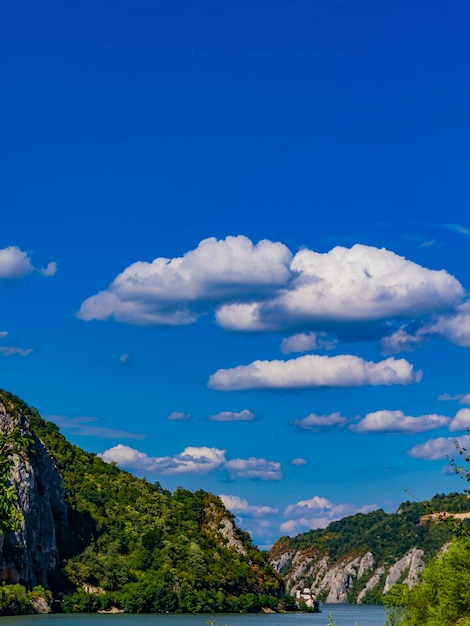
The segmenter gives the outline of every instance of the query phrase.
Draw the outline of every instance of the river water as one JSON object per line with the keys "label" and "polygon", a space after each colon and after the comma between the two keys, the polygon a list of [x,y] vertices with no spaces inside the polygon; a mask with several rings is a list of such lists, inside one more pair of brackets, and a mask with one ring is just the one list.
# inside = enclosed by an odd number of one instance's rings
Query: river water
{"label": "river water", "polygon": [[246,614],[190,615],[186,614],[170,615],[138,615],[126,614],[108,615],[86,614],[64,614],[17,617],[1,617],[0,626],[207,626],[208,620],[215,620],[214,626],[297,626],[328,626],[330,611],[337,626],[383,626],[385,619],[385,612],[383,606],[361,605],[333,605],[323,604],[321,613],[315,614]]}

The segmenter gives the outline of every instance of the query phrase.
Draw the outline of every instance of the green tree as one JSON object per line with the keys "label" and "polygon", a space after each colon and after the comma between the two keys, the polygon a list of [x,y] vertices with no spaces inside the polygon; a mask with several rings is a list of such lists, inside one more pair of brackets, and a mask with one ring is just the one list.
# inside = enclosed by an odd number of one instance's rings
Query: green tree
{"label": "green tree", "polygon": [[31,440],[23,436],[19,428],[16,428],[9,432],[4,431],[0,432],[0,533],[4,534],[18,529],[20,525],[21,516],[17,506],[18,497],[14,486],[10,482],[11,471],[15,462],[15,455],[19,454],[30,444]]}

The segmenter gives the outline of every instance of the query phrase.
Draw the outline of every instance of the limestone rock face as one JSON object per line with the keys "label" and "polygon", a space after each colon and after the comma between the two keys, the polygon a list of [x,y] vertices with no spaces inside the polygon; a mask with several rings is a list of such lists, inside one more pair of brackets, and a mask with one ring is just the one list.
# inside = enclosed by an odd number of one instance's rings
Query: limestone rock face
{"label": "limestone rock face", "polygon": [[374,555],[370,551],[352,558],[343,558],[340,562],[332,563],[327,555],[308,556],[300,552],[287,552],[277,555],[276,560],[271,563],[280,574],[286,572],[285,577],[286,587],[289,593],[295,593],[295,589],[299,587],[311,589],[315,596],[323,597],[327,603],[347,603],[351,601],[351,590],[355,586],[357,595],[353,600],[359,603],[364,600],[368,592],[380,584],[380,593],[385,594],[395,583],[402,582],[410,586],[416,583],[418,574],[424,568],[423,551],[414,547],[399,560],[389,565],[376,565]]}
{"label": "limestone rock face", "polygon": [[54,570],[58,564],[58,538],[65,530],[67,522],[67,513],[61,476],[52,458],[42,442],[32,434],[27,419],[16,411],[0,398],[0,429],[9,431],[18,426],[24,435],[32,439],[33,443],[24,454],[16,458],[10,481],[17,489],[19,507],[22,513],[21,531],[1,536],[0,554],[1,580],[9,584],[20,583],[27,587],[32,587],[39,584],[48,587],[48,573]]}

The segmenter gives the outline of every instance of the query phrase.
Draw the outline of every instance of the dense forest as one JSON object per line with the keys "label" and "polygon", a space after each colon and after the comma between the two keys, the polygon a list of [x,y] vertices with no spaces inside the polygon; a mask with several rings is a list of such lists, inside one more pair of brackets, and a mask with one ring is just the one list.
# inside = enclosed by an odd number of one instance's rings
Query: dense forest
{"label": "dense forest", "polygon": [[[45,444],[62,476],[69,523],[58,538],[60,565],[48,580],[53,596],[62,599],[61,608],[66,611],[87,611],[106,610],[114,607],[130,612],[250,612],[294,606],[291,597],[284,596],[283,580],[269,565],[267,554],[258,550],[252,543],[249,536],[235,526],[233,516],[227,511],[218,497],[203,491],[190,492],[179,487],[174,493],[164,490],[158,482],[152,483],[134,476],[69,443],[54,424],[43,420],[36,411],[11,394],[0,392],[0,399],[8,408],[9,412],[25,416],[32,434]],[[14,604],[13,595],[24,596],[24,590],[18,585],[7,589],[10,604]],[[48,597],[44,589],[37,589],[36,594]],[[9,607],[7,613],[16,612]]]}

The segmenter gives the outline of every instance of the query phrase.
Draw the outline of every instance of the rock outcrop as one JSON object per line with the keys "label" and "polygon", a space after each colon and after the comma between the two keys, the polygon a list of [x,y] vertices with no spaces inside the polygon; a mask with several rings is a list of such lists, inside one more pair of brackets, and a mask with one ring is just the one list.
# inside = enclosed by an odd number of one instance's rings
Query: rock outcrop
{"label": "rock outcrop", "polygon": [[373,590],[382,595],[399,582],[411,586],[417,582],[418,574],[424,568],[423,550],[414,548],[394,563],[376,566],[374,555],[370,551],[358,556],[345,558],[336,563],[332,563],[327,555],[319,555],[315,557],[298,552],[285,552],[270,563],[280,574],[284,575],[287,591],[294,594],[297,587],[308,588],[316,595],[328,603],[346,603],[353,601],[360,603],[366,599],[368,594]]}
{"label": "rock outcrop", "polygon": [[18,583],[30,588],[36,585],[48,586],[48,574],[58,567],[58,539],[65,531],[67,520],[67,508],[65,503],[61,477],[53,460],[42,442],[31,433],[27,419],[15,408],[0,397],[0,429],[10,431],[19,426],[23,434],[34,442],[21,456],[16,457],[11,477],[11,481],[18,493],[18,504],[22,514],[21,531],[0,536],[0,554],[1,580],[9,584]]}

